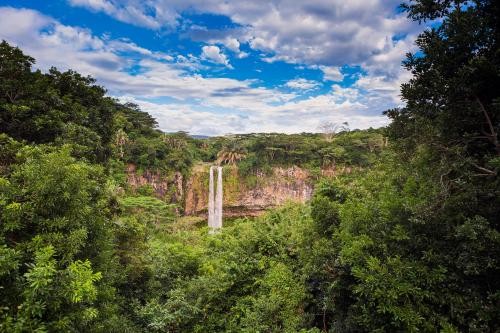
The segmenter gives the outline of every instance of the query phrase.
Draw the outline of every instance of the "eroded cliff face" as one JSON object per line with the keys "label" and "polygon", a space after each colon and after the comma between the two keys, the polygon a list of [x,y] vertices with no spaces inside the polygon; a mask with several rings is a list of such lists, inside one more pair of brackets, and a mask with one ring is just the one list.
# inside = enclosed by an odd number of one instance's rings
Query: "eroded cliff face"
{"label": "eroded cliff face", "polygon": [[[313,194],[315,178],[308,170],[295,166],[287,168],[275,167],[270,174],[258,173],[245,176],[240,175],[236,166],[225,166],[223,170],[223,190],[224,194],[223,209],[225,217],[238,216],[256,216],[262,214],[265,210],[282,205],[288,201],[303,203],[309,200]],[[133,189],[146,185],[151,186],[156,196],[168,202],[183,205],[183,211],[184,215],[206,216],[208,203],[208,181],[210,164],[204,164],[194,165],[189,179],[184,179],[178,171],[172,175],[163,175],[158,172],[146,171],[139,173],[131,163],[127,169],[128,183]],[[338,170],[334,168],[321,169],[322,176],[332,177],[339,173],[351,173],[349,168]]]}
{"label": "eroded cliff face", "polygon": [[149,185],[153,190],[156,197],[163,199],[168,202],[175,203],[181,203],[184,195],[183,177],[180,172],[176,172],[172,175],[164,175],[157,171],[146,170],[143,172],[139,172],[134,164],[129,164],[126,171],[128,184],[134,189],[136,189],[142,186]]}
{"label": "eroded cliff face", "polygon": [[[225,166],[223,179],[224,185],[224,216],[254,216],[259,215],[267,209],[282,205],[288,201],[303,203],[310,199],[313,192],[314,177],[306,170],[295,166],[288,168],[274,167],[270,175],[258,173],[249,177],[241,177],[238,173],[238,169],[233,166]],[[185,215],[206,215],[208,202],[208,165],[198,165],[193,171],[191,176],[186,185],[185,204]],[[326,169],[321,171],[324,176],[334,176],[336,172],[334,169]]]}

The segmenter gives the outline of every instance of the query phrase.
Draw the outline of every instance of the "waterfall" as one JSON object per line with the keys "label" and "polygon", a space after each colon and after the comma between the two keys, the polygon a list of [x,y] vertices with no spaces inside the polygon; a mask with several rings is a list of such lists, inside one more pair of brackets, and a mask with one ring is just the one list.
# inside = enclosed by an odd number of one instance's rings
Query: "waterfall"
{"label": "waterfall", "polygon": [[217,188],[216,197],[216,213],[215,215],[216,219],[214,222],[215,227],[218,228],[222,228],[223,206],[223,189],[222,176],[222,172],[223,168],[219,165],[218,170]]}
{"label": "waterfall", "polygon": [[215,226],[214,222],[215,218],[214,192],[214,170],[213,172],[214,167],[212,166],[210,167],[209,176],[209,189],[208,210],[208,225],[210,228],[214,228]]}
{"label": "waterfall", "polygon": [[208,212],[208,225],[211,230],[219,229],[222,227],[223,207],[223,194],[222,167],[217,167],[217,191],[214,197],[214,170],[214,166],[210,166],[209,183],[209,189]]}

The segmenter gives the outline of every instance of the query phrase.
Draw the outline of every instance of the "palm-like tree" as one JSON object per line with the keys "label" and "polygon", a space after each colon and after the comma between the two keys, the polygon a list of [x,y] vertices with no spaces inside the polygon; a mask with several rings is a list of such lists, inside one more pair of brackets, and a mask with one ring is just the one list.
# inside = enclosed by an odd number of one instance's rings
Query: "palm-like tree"
{"label": "palm-like tree", "polygon": [[234,146],[229,146],[223,147],[221,151],[218,152],[217,157],[217,163],[220,164],[233,164],[241,160],[246,157],[246,152],[240,147],[235,146],[233,145]]}
{"label": "palm-like tree", "polygon": [[123,160],[124,154],[124,147],[129,141],[129,139],[126,133],[123,129],[119,129],[116,134],[115,139],[115,144],[119,149],[119,155]]}

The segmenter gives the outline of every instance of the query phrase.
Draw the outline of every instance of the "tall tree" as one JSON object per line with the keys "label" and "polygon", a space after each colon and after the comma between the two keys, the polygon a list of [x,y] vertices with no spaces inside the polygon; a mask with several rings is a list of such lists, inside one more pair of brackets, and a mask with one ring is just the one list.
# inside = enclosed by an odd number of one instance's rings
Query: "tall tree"
{"label": "tall tree", "polygon": [[[8,332],[43,331],[90,331],[97,317],[106,314],[100,313],[99,302],[105,310],[104,303],[113,297],[113,290],[109,285],[113,277],[112,272],[111,230],[109,220],[111,216],[109,199],[105,189],[105,178],[102,167],[78,161],[71,157],[68,146],[59,151],[53,148],[27,147],[18,152],[19,164],[12,166],[10,177],[0,178],[0,257],[0,299],[0,330]],[[104,278],[101,272],[106,272]]]}
{"label": "tall tree", "polygon": [[10,46],[5,40],[0,43],[0,98],[5,99],[10,103],[14,103],[25,94],[27,86],[26,83],[28,78],[31,74],[31,67],[35,62],[34,58],[24,55],[22,51],[19,48]]}
{"label": "tall tree", "polygon": [[33,143],[54,143],[59,137],[59,143],[68,143],[68,137],[75,138],[76,132],[86,132],[77,135],[80,155],[93,155],[91,159],[101,162],[109,159],[114,129],[114,115],[118,108],[117,103],[111,99],[105,96],[105,89],[97,85],[94,79],[90,77],[85,77],[73,71],[61,72],[54,68],[45,74],[38,71],[32,71],[32,66],[35,62],[33,58],[26,55],[19,49],[3,41],[0,45],[0,132],[5,133],[17,140],[26,140]]}
{"label": "tall tree", "polygon": [[419,36],[416,42],[419,47],[419,53],[409,54],[404,64],[413,73],[413,78],[402,86],[402,96],[407,104],[405,108],[389,111],[388,114],[394,121],[390,128],[395,138],[405,138],[413,143],[405,148],[415,147],[422,142],[428,143],[447,156],[469,157],[468,166],[475,170],[480,176],[496,176],[494,166],[488,164],[500,156],[500,147],[498,135],[500,128],[500,33],[500,4],[494,0],[456,1],[445,0],[431,1],[418,0],[403,5],[410,18],[420,21],[443,20],[438,26],[427,30]]}

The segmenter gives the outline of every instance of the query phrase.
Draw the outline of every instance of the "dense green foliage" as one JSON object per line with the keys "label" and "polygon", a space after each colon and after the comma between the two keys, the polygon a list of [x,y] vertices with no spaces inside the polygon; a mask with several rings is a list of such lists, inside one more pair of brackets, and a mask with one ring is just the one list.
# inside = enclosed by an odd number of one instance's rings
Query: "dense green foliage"
{"label": "dense green foliage", "polygon": [[[346,165],[364,167],[369,167],[375,162],[380,152],[387,144],[383,129],[370,129],[363,131],[344,131],[332,136],[332,140],[325,140],[324,135],[307,133],[287,135],[279,133],[235,135],[227,137],[219,137],[208,140],[212,153],[211,157],[216,157],[223,163],[236,163],[242,174],[248,174],[258,170],[266,172],[273,166],[287,166],[296,165],[310,169],[321,168],[334,168],[340,165]],[[231,153],[237,153],[238,158],[232,158]]]}
{"label": "dense green foliage", "polygon": [[111,216],[109,198],[106,191],[106,180],[101,167],[79,162],[70,156],[68,147],[57,149],[38,147],[26,147],[19,151],[16,157],[18,161],[7,178],[0,178],[0,210],[2,214],[1,235],[1,268],[2,330],[10,332],[39,331],[66,331],[71,329],[84,330],[92,325],[93,320],[98,316],[100,307],[105,313],[107,304],[113,300],[112,275],[106,274],[113,266],[111,231],[108,224]]}
{"label": "dense green foliage", "polygon": [[[424,32],[417,40],[420,52],[409,56],[405,64],[414,76],[401,90],[407,107],[386,112],[393,122],[385,129],[340,132],[327,138],[319,134],[247,134],[197,140],[182,132],[166,134],[156,129],[156,120],[133,105],[123,104],[105,96],[105,90],[76,72],[32,71],[33,59],[3,41],[0,45],[0,332],[496,332],[500,331],[500,186],[499,182],[500,78],[500,5],[493,1],[419,1],[409,1],[404,7],[411,18],[418,20],[440,19],[440,24]],[[174,173],[188,175],[195,162],[216,162],[237,164],[243,174],[268,171],[271,167],[297,165],[311,170],[355,165],[353,173],[318,181],[312,201],[304,205],[290,204],[254,219],[237,219],[217,234],[209,234],[202,220],[178,216],[179,204],[155,197],[148,186],[134,190],[126,184],[126,167],[131,163],[140,171],[153,170],[169,177]]]}

